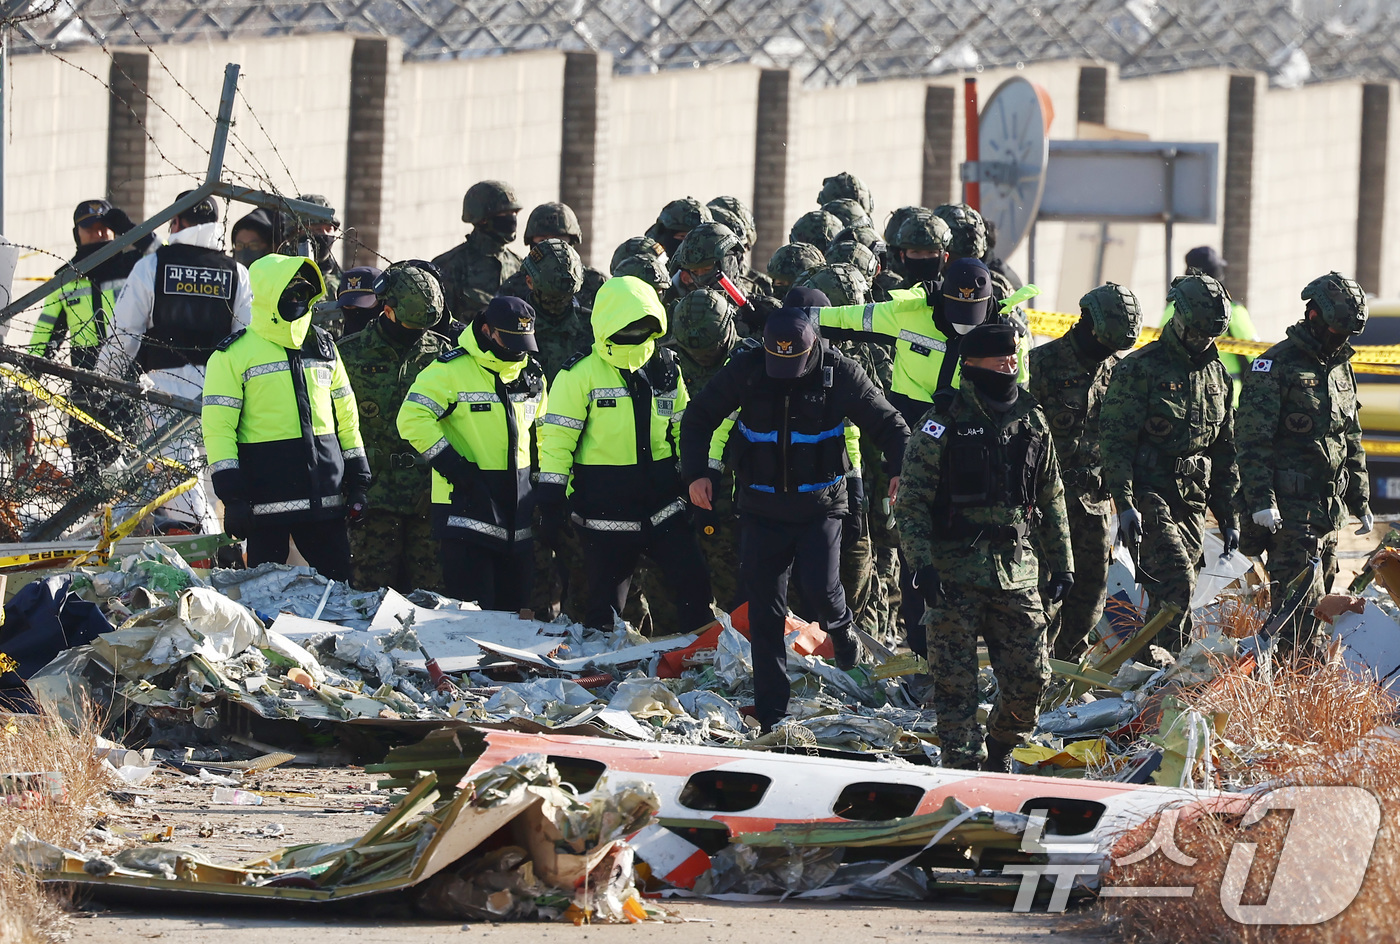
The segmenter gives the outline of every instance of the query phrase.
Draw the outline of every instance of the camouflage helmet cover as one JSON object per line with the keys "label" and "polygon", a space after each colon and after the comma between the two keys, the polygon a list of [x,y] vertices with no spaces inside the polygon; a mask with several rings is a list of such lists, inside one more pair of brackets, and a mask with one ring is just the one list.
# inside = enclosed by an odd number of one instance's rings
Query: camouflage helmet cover
{"label": "camouflage helmet cover", "polygon": [[1115,351],[1127,350],[1135,345],[1140,335],[1143,320],[1139,302],[1133,292],[1125,287],[1112,282],[1108,282],[1083,295],[1080,300],[1081,315],[1087,319],[1095,340]]}
{"label": "camouflage helmet cover", "polygon": [[898,208],[892,212],[886,223],[883,235],[884,242],[892,246],[897,245],[898,231],[906,219],[919,213],[933,213],[929,209],[918,206],[909,205]]}
{"label": "camouflage helmet cover", "polygon": [[669,232],[688,232],[703,223],[712,222],[713,218],[708,207],[692,197],[687,196],[670,202],[663,207],[656,221],[660,228]]}
{"label": "camouflage helmet cover", "polygon": [[430,328],[438,322],[445,307],[443,288],[436,274],[430,270],[414,263],[401,262],[392,264],[374,281],[373,290],[379,301],[393,311],[394,320],[408,328],[420,330]]}
{"label": "camouflage helmet cover", "polygon": [[821,251],[809,243],[794,242],[779,247],[774,253],[767,264],[766,273],[775,284],[790,286],[808,269],[822,265],[825,261]]}
{"label": "camouflage helmet cover", "polygon": [[748,239],[742,220],[733,212],[722,206],[709,207],[715,224],[723,225],[738,237],[742,248],[746,251],[751,244]]}
{"label": "camouflage helmet cover", "polygon": [[822,205],[821,209],[838,218],[844,226],[851,226],[862,223],[872,225],[869,215],[861,204],[855,200],[847,198],[839,198]]}
{"label": "camouflage helmet cover", "polygon": [[828,263],[808,270],[796,281],[795,286],[813,288],[825,294],[833,306],[859,305],[868,302],[869,282],[855,266],[845,263]]}
{"label": "camouflage helmet cover", "polygon": [[932,213],[926,211],[908,215],[900,227],[896,237],[896,247],[901,250],[918,249],[927,249],[941,252],[948,251],[955,239],[955,235],[945,221]]}
{"label": "camouflage helmet cover", "polygon": [[802,215],[794,224],[790,232],[789,241],[793,243],[806,243],[816,247],[820,250],[826,247],[843,227],[841,220],[821,208]]}
{"label": "camouflage helmet cover", "polygon": [[670,260],[669,267],[672,272],[682,269],[701,270],[710,268],[723,262],[727,257],[742,254],[743,245],[738,236],[725,225],[715,222],[705,222],[691,229]]}
{"label": "camouflage helmet cover", "polygon": [[818,205],[824,205],[836,199],[850,199],[856,201],[867,214],[873,212],[873,199],[870,191],[860,178],[847,172],[842,172],[825,179],[817,199]]}
{"label": "camouflage helmet cover", "polygon": [[582,241],[582,230],[577,217],[573,210],[565,204],[557,202],[543,203],[532,210],[527,220],[524,232],[524,240],[528,244],[536,237],[562,238],[576,248]]}
{"label": "camouflage helmet cover", "polygon": [[672,311],[673,336],[677,344],[688,351],[704,351],[727,345],[732,345],[736,331],[734,324],[735,307],[726,294],[710,289],[700,288],[682,296],[674,305]]}
{"label": "camouflage helmet cover", "polygon": [[981,258],[987,251],[987,235],[984,222],[980,214],[974,209],[964,204],[945,204],[935,209],[934,214],[948,225],[953,236],[947,250],[952,254],[963,257]]}
{"label": "camouflage helmet cover", "polygon": [[475,225],[491,215],[507,212],[517,212],[522,208],[511,185],[501,180],[485,180],[473,184],[464,195],[462,218],[463,222]]}
{"label": "camouflage helmet cover", "polygon": [[[717,222],[725,223],[744,241],[746,248],[751,249],[757,240],[756,220],[748,206],[739,198],[731,196],[717,196],[707,203]],[[740,222],[740,226],[736,227],[713,212],[717,209],[725,209]]]}
{"label": "camouflage helmet cover", "polygon": [[1187,275],[1173,278],[1166,299],[1173,304],[1172,321],[1180,320],[1182,331],[1201,337],[1219,338],[1228,329],[1231,313],[1231,298],[1224,286],[1215,279],[1194,270]]}
{"label": "camouflage helmet cover", "polygon": [[532,245],[524,260],[522,267],[531,280],[533,293],[543,302],[553,302],[557,304],[574,296],[583,287],[584,269],[580,256],[565,240],[551,238]]}
{"label": "camouflage helmet cover", "polygon": [[663,262],[664,256],[646,253],[620,257],[615,261],[611,268],[612,277],[632,276],[641,280],[655,289],[659,296],[670,284],[670,278]]}
{"label": "camouflage helmet cover", "polygon": [[[665,248],[661,243],[649,236],[635,236],[627,239],[616,248],[610,261],[610,271],[615,270],[620,261],[626,257],[642,255],[654,256],[664,265],[667,260]],[[619,274],[614,271],[614,275]]]}
{"label": "camouflage helmet cover", "polygon": [[857,241],[836,241],[830,246],[825,254],[827,262],[849,264],[855,267],[868,281],[873,280],[880,267],[879,259],[875,251]]}
{"label": "camouflage helmet cover", "polygon": [[1301,298],[1317,309],[1324,323],[1338,333],[1354,335],[1359,333],[1365,328],[1368,318],[1368,307],[1364,291],[1357,282],[1332,271],[1326,275],[1313,280],[1302,290]]}

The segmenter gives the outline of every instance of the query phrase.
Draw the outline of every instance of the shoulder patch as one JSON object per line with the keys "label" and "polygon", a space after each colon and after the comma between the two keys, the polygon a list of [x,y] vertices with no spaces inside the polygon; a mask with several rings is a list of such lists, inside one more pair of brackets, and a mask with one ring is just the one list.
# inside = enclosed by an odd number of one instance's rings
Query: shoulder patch
{"label": "shoulder patch", "polygon": [[946,431],[947,427],[931,419],[924,422],[921,428],[922,432],[936,439],[941,438]]}
{"label": "shoulder patch", "polygon": [[1254,372],[1270,372],[1273,365],[1273,360],[1260,358],[1253,361],[1251,369]]}
{"label": "shoulder patch", "polygon": [[561,366],[561,370],[569,370],[575,366],[587,356],[587,351],[581,351],[574,354]]}
{"label": "shoulder patch", "polygon": [[241,329],[224,338],[216,345],[216,349],[222,351],[226,351],[240,338],[246,333],[247,329]]}
{"label": "shoulder patch", "polygon": [[445,362],[450,361],[459,357],[467,354],[466,349],[459,347],[455,347],[438,355],[438,360]]}

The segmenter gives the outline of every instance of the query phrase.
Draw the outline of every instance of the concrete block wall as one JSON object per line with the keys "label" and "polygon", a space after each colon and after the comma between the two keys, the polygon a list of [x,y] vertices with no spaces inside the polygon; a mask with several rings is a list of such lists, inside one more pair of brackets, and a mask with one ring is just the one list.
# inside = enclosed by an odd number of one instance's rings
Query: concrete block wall
{"label": "concrete block wall", "polygon": [[[396,169],[393,202],[384,215],[394,220],[394,235],[383,251],[392,258],[432,258],[460,242],[470,227],[461,221],[462,199],[469,185],[484,179],[502,179],[512,184],[522,205],[520,231],[533,206],[558,199],[565,54],[552,51],[500,57],[446,62],[404,62],[400,72]],[[512,249],[523,251],[518,239]]]}
{"label": "concrete block wall", "polygon": [[1379,295],[1385,298],[1395,298],[1400,295],[1400,226],[1393,221],[1400,220],[1400,83],[1390,82],[1390,115],[1388,126],[1388,159],[1386,171],[1386,186],[1383,217],[1387,224],[1383,233],[1380,265],[1381,281]]}

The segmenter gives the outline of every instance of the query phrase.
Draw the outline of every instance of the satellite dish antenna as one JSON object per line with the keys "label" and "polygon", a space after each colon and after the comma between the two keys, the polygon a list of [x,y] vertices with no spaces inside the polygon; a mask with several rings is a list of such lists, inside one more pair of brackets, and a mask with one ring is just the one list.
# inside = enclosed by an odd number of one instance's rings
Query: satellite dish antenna
{"label": "satellite dish antenna", "polygon": [[1012,77],[998,86],[980,112],[978,132],[979,160],[963,165],[963,179],[980,183],[980,214],[997,226],[997,255],[1007,258],[1027,236],[1036,218],[1044,190],[1049,151],[1048,129],[1053,118],[1053,107],[1045,89],[1021,77]]}

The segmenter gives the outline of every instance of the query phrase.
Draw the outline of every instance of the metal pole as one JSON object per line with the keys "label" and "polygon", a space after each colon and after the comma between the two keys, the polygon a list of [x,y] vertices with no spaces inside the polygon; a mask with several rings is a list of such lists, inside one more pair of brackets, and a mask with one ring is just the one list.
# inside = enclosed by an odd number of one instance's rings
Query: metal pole
{"label": "metal pole", "polygon": [[206,183],[212,185],[220,182],[234,103],[240,72],[240,65],[235,63],[226,64],[224,83],[217,117],[214,137],[211,147]]}
{"label": "metal pole", "polygon": [[1027,281],[1032,284],[1035,284],[1036,261],[1036,243],[1037,223],[1033,222],[1029,232],[1028,251],[1028,264]]}
{"label": "metal pole", "polygon": [[[979,104],[976,79],[968,76],[965,80],[964,92],[965,114],[965,139],[966,161],[975,167],[980,158]],[[977,180],[965,181],[963,185],[963,202],[974,209],[980,210],[980,184]]]}
{"label": "metal pole", "polygon": [[5,226],[5,141],[7,129],[6,89],[6,74],[8,70],[9,35],[11,31],[7,25],[0,28],[0,234],[6,233]]}
{"label": "metal pole", "polygon": [[1173,274],[1174,180],[1174,167],[1177,151],[1174,147],[1163,150],[1165,180],[1164,181],[1165,199],[1164,221],[1165,225],[1165,278],[1164,289],[1170,289]]}

